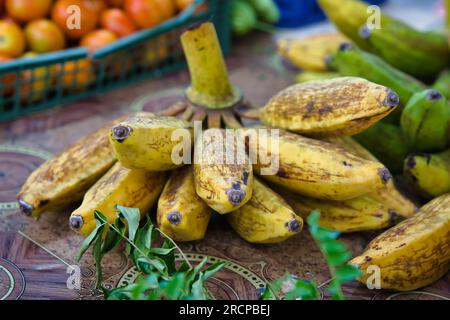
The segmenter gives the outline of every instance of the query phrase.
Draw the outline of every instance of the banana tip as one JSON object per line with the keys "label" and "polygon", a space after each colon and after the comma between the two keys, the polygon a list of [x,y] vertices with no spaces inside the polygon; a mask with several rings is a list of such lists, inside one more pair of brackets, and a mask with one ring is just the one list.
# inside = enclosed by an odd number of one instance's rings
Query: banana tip
{"label": "banana tip", "polygon": [[77,215],[72,215],[69,220],[69,224],[70,228],[76,231],[79,231],[82,227],[84,223],[83,219],[81,216]]}
{"label": "banana tip", "polygon": [[123,142],[130,134],[132,131],[132,129],[130,127],[122,125],[117,125],[112,128],[112,136],[115,140],[119,142]]}
{"label": "banana tip", "polygon": [[290,220],[286,225],[288,229],[292,232],[300,232],[303,226],[303,223],[297,219],[293,218],[295,219]]}
{"label": "banana tip", "polygon": [[383,184],[387,184],[392,178],[392,176],[388,169],[384,167],[379,170],[379,175],[383,183]]}
{"label": "banana tip", "polygon": [[354,48],[352,44],[348,42],[344,42],[339,45],[339,51],[345,51],[350,50]]}
{"label": "banana tip", "polygon": [[27,216],[31,216],[34,209],[33,206],[28,203],[22,199],[18,199],[18,202],[20,210],[23,214]]}
{"label": "banana tip", "polygon": [[363,39],[368,39],[371,35],[371,29],[365,25],[363,26],[359,29],[359,36]]}
{"label": "banana tip", "polygon": [[400,102],[400,98],[399,97],[393,90],[389,89],[385,100],[384,103],[385,105],[389,107],[394,108],[398,106]]}
{"label": "banana tip", "polygon": [[441,93],[436,90],[432,89],[430,90],[429,90],[427,94],[427,98],[431,101],[439,100],[443,97]]}
{"label": "banana tip", "polygon": [[246,194],[241,188],[239,183],[233,183],[232,188],[231,188],[227,191],[227,195],[229,200],[232,205],[236,206],[240,204],[244,199],[246,195]]}
{"label": "banana tip", "polygon": [[175,212],[170,212],[167,216],[168,221],[172,224],[175,225],[179,225],[181,222],[181,218],[182,218],[181,214],[177,211],[173,211]]}

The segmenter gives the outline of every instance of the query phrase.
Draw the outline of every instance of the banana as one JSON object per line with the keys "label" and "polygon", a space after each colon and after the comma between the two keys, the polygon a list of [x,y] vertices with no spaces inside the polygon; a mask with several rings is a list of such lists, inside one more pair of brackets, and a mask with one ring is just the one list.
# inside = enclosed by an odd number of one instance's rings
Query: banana
{"label": "banana", "polygon": [[114,124],[124,120],[120,118],[106,125],[94,132],[80,139],[67,149],[58,155],[44,163],[39,167],[28,177],[17,196],[19,205],[23,213],[30,216],[36,217],[43,212],[60,208],[61,207],[79,201],[83,198],[84,192],[100,178],[116,161],[114,154],[107,137],[109,128]]}
{"label": "banana", "polygon": [[367,149],[384,164],[385,164],[393,174],[402,173],[404,160],[408,155],[410,151],[403,136],[401,128],[391,123],[379,122],[367,130],[353,137],[358,142]]}
{"label": "banana", "polygon": [[446,70],[442,72],[433,85],[433,88],[443,94],[446,98],[450,100],[450,70]]}
{"label": "banana", "polygon": [[72,212],[69,222],[70,227],[75,231],[85,236],[89,235],[95,227],[94,211],[96,210],[105,215],[110,223],[114,223],[117,216],[115,208],[115,205],[121,205],[127,207],[131,207],[140,209],[142,218],[147,212],[156,202],[164,186],[166,179],[166,174],[163,172],[150,172],[142,170],[133,170],[123,167],[120,163],[116,163],[110,170],[87,191],[79,208]]}
{"label": "banana", "polygon": [[[250,158],[256,173],[266,180],[285,187],[290,190],[303,195],[316,198],[334,200],[345,200],[357,197],[374,191],[386,184],[392,179],[388,170],[381,163],[366,160],[356,156],[333,144],[300,136],[296,134],[276,129],[259,130],[255,129],[247,129],[243,131],[246,136]],[[268,165],[261,155],[270,155],[271,161],[270,168]]]}
{"label": "banana", "polygon": [[[417,92],[425,89],[425,85],[418,80],[407,74],[393,67],[377,56],[361,50],[349,43],[343,43],[337,52],[329,61],[330,67],[338,71],[343,76],[352,76],[361,77],[373,82],[383,85],[392,89],[398,94],[402,106],[406,105],[410,98]],[[400,108],[395,112],[400,112]]]}
{"label": "banana", "polygon": [[[196,138],[194,152],[194,175],[196,191],[199,197],[205,201],[208,205],[220,214],[225,214],[234,211],[246,203],[251,197],[253,185],[253,174],[252,167],[248,160],[244,149],[239,150],[235,134],[231,139],[226,132],[231,132],[231,130],[214,129],[208,129],[200,136]],[[224,145],[226,148],[224,152]]]}
{"label": "banana", "polygon": [[[352,40],[357,46],[365,50],[370,50],[372,47],[369,41],[360,36],[360,28],[369,21],[371,21],[371,17],[373,13],[368,10],[368,4],[359,1],[351,0],[318,0],[319,5],[327,16],[345,36]],[[392,19],[385,15],[381,15],[381,24]]]}
{"label": "banana", "polygon": [[[417,206],[400,192],[396,187],[393,180],[391,180],[384,186],[371,193],[368,194],[364,197],[369,198],[382,204],[391,212],[395,213],[402,218],[408,218],[417,212]],[[325,141],[335,144],[343,148],[347,151],[355,155],[367,160],[378,162],[378,159],[372,155],[369,151],[353,139],[350,137],[342,136],[340,137],[334,137],[326,138]]]}
{"label": "banana", "polygon": [[204,237],[211,215],[212,211],[204,201],[196,194],[195,189],[193,173],[191,166],[186,166],[173,171],[163,190],[158,202],[157,217],[157,222],[160,229],[166,234],[176,241],[190,241],[199,240]]}
{"label": "banana", "polygon": [[[190,149],[192,145],[192,128],[190,124],[183,120],[172,117],[159,116],[143,117],[138,114],[129,118],[113,127],[110,132],[110,140],[117,158],[122,165],[130,169],[142,169],[152,171],[164,171],[174,169],[183,165],[182,153],[190,154]],[[173,155],[177,157],[175,162]]]}
{"label": "banana", "polygon": [[447,67],[450,61],[450,53],[445,35],[434,32],[420,32],[412,28],[401,23],[386,23],[381,25],[380,29],[373,29],[363,28],[360,34],[370,42],[376,54],[383,58],[386,62],[407,73],[419,78],[428,79],[432,79],[440,72]]}
{"label": "banana", "polygon": [[410,148],[416,151],[439,151],[444,149],[448,144],[448,126],[450,118],[449,105],[446,98],[436,90],[430,89],[415,94],[410,100],[402,112],[400,124],[406,141]]}
{"label": "banana", "polygon": [[266,125],[292,131],[310,136],[320,137],[338,135],[353,135],[365,130],[390,113],[399,105],[399,97],[389,88],[372,83],[362,78],[350,77],[343,77],[334,79],[313,81],[306,83],[294,85],[280,92],[269,100],[261,112],[261,121]]}
{"label": "banana", "polygon": [[277,243],[285,240],[301,231],[303,226],[303,221],[301,217],[297,216],[289,205],[276,193],[255,178],[253,194],[250,200],[243,206],[237,210],[231,213],[226,215],[226,219],[234,230],[245,240],[252,243]]}
{"label": "banana", "polygon": [[359,256],[352,259],[349,263],[359,267],[363,274],[360,281],[365,284],[374,273],[369,268],[373,266],[379,268],[381,289],[392,289],[402,291],[414,290],[432,283],[441,277],[449,270],[450,264],[450,195],[444,195],[433,200],[421,208],[417,214],[386,231],[371,241],[365,251]]}
{"label": "banana", "polygon": [[362,196],[349,200],[337,201],[318,199],[283,192],[283,197],[299,216],[306,220],[311,211],[320,210],[320,214],[319,223],[322,227],[337,231],[344,233],[382,229],[392,225],[397,221],[397,216],[396,212],[390,209],[380,202],[369,196]]}
{"label": "banana", "polygon": [[417,153],[409,155],[405,162],[404,174],[415,188],[426,198],[432,198],[450,192],[450,149],[443,152],[433,154]]}
{"label": "banana", "polygon": [[298,74],[295,78],[296,83],[303,83],[316,80],[327,80],[337,78],[340,76],[339,73],[333,72],[309,72],[305,71]]}
{"label": "banana", "polygon": [[444,34],[433,32],[424,32],[418,31],[402,22],[384,14],[379,15],[380,25],[373,28],[367,24],[373,21],[374,11],[369,9],[368,4],[355,0],[318,0],[319,4],[329,18],[337,27],[340,31],[358,45],[361,49],[375,53],[392,65],[407,73],[418,77],[429,78],[435,75],[448,65],[450,57],[447,40]]}
{"label": "banana", "polygon": [[292,64],[306,71],[319,72],[323,72],[328,70],[326,62],[327,56],[334,54],[337,50],[340,44],[349,40],[347,38],[338,33],[325,33],[323,34],[316,34],[299,39],[282,38],[277,41],[278,54]]}

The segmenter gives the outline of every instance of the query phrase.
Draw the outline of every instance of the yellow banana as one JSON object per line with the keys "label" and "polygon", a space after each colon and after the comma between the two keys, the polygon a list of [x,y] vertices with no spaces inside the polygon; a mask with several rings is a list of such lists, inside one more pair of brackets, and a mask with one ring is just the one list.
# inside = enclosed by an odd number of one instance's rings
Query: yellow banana
{"label": "yellow banana", "polygon": [[114,222],[117,216],[115,208],[115,204],[139,209],[143,217],[147,212],[157,201],[166,180],[166,173],[162,172],[150,172],[142,170],[133,170],[123,167],[120,163],[116,163],[110,170],[87,191],[83,199],[81,206],[72,212],[69,223],[72,229],[86,236],[90,234],[95,227],[94,211],[96,210],[105,215],[110,223]]}
{"label": "yellow banana", "polygon": [[348,39],[344,36],[338,33],[324,33],[322,34],[316,34],[299,39],[283,38],[277,41],[278,52],[281,57],[287,60],[294,65],[304,70],[309,71],[323,72],[327,70],[326,58],[330,55],[333,55],[338,50],[339,46],[342,42],[348,42]]}
{"label": "yellow banana", "polygon": [[301,231],[303,226],[303,221],[301,217],[297,216],[290,206],[276,193],[255,178],[254,181],[254,188],[252,198],[243,206],[237,210],[231,213],[226,215],[227,220],[235,231],[245,240],[252,243],[276,243],[281,242]]}
{"label": "yellow banana", "polygon": [[333,79],[313,81],[294,85],[280,92],[269,100],[261,112],[261,121],[268,126],[285,129],[310,136],[322,137],[340,135],[354,135],[363,131],[393,111],[399,105],[399,99],[396,93],[389,88],[373,83],[361,78],[351,77],[341,77]]}
{"label": "yellow banana", "polygon": [[123,120],[123,117],[106,125],[94,132],[80,139],[67,149],[55,157],[45,162],[28,177],[21,189],[18,195],[18,202],[22,212],[27,215],[35,217],[43,212],[56,209],[67,204],[74,203],[82,199],[85,191],[99,179],[116,161],[114,154],[107,137],[110,127],[114,124]]}
{"label": "yellow banana", "polygon": [[[226,130],[216,129],[209,129],[203,132],[202,136],[196,139],[194,151],[194,175],[196,191],[199,196],[212,208],[220,214],[225,214],[234,211],[243,205],[251,198],[253,185],[253,175],[252,166],[249,162],[245,153],[245,149],[238,151],[236,137],[231,141],[227,139]],[[227,141],[227,148],[224,153],[224,142]]]}
{"label": "yellow banana", "polygon": [[305,220],[313,210],[320,210],[319,224],[323,227],[345,233],[361,231],[382,229],[391,226],[396,222],[397,214],[381,203],[368,196],[361,196],[350,200],[338,201],[318,199],[303,196],[286,192],[282,192],[283,196],[297,214]]}
{"label": "yellow banana", "polygon": [[[400,192],[396,187],[393,180],[390,180],[386,185],[367,195],[366,196],[385,205],[388,209],[397,214],[402,218],[406,218],[410,217],[417,212],[417,206]],[[323,140],[337,145],[343,148],[347,151],[367,160],[378,162],[378,160],[366,149],[352,138],[344,136],[338,137],[330,137]]]}
{"label": "yellow banana", "polygon": [[[296,134],[281,130],[273,129],[267,130],[248,129],[244,131],[247,139],[250,158],[254,166],[254,170],[263,178],[297,193],[316,198],[334,200],[345,200],[350,199],[373,192],[387,183],[392,179],[388,170],[380,163],[363,159],[354,155],[335,145],[323,141],[306,138]],[[270,155],[273,160],[270,169],[264,162],[259,155]],[[278,139],[273,133],[279,132]]]}
{"label": "yellow banana", "polygon": [[[132,169],[143,169],[151,171],[164,171],[173,169],[183,165],[182,152],[189,153],[192,145],[192,129],[190,124],[183,120],[172,117],[159,116],[143,117],[138,114],[120,123],[112,128],[110,134],[110,140],[118,160],[126,167]],[[180,156],[175,163],[173,155]]]}
{"label": "yellow banana", "polygon": [[410,154],[405,161],[404,169],[404,173],[414,187],[426,198],[433,198],[450,192],[450,150],[447,150],[440,153],[431,154],[421,153]]}
{"label": "yellow banana", "polygon": [[447,194],[433,200],[421,208],[419,212],[410,218],[405,220],[377,237],[369,243],[368,248],[359,256],[351,260],[350,264],[358,266],[363,273],[360,281],[365,284],[371,276],[375,274],[373,269],[379,268],[381,289],[392,289],[402,291],[414,290],[432,283],[441,277],[449,270],[450,264],[450,195]]}
{"label": "yellow banana", "polygon": [[176,241],[191,241],[203,239],[211,216],[212,211],[204,201],[196,194],[194,183],[193,170],[191,166],[185,166],[172,172],[171,176],[167,182],[159,199],[157,213],[157,222],[160,229],[166,234]]}

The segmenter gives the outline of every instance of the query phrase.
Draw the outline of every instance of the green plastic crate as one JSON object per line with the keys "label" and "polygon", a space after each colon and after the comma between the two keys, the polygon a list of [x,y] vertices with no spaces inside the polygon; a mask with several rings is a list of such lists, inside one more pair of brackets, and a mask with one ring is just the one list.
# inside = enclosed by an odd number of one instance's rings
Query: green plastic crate
{"label": "green plastic crate", "polygon": [[[23,58],[0,64],[0,121],[7,121],[22,115],[46,109],[98,94],[146,79],[158,77],[162,75],[185,67],[185,61],[179,38],[181,34],[185,29],[193,24],[208,20],[214,22],[224,53],[228,53],[230,48],[229,11],[229,0],[196,0],[192,5],[177,16],[153,28],[140,31],[127,37],[122,38],[110,45],[99,49],[91,57],[86,48],[74,48],[29,58]],[[196,9],[206,1],[208,8],[196,14]]]}

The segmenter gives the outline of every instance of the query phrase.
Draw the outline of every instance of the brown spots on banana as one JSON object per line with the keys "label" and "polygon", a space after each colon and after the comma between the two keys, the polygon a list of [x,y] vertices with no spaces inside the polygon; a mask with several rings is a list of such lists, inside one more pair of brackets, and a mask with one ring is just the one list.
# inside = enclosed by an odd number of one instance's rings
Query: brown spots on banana
{"label": "brown spots on banana", "polygon": [[69,225],[71,229],[77,232],[83,227],[84,223],[83,217],[79,215],[72,215],[69,220]]}
{"label": "brown spots on banana", "polygon": [[132,131],[132,128],[128,126],[122,125],[116,125],[118,126],[114,126],[111,130],[112,137],[118,142],[121,143],[129,136]]}

